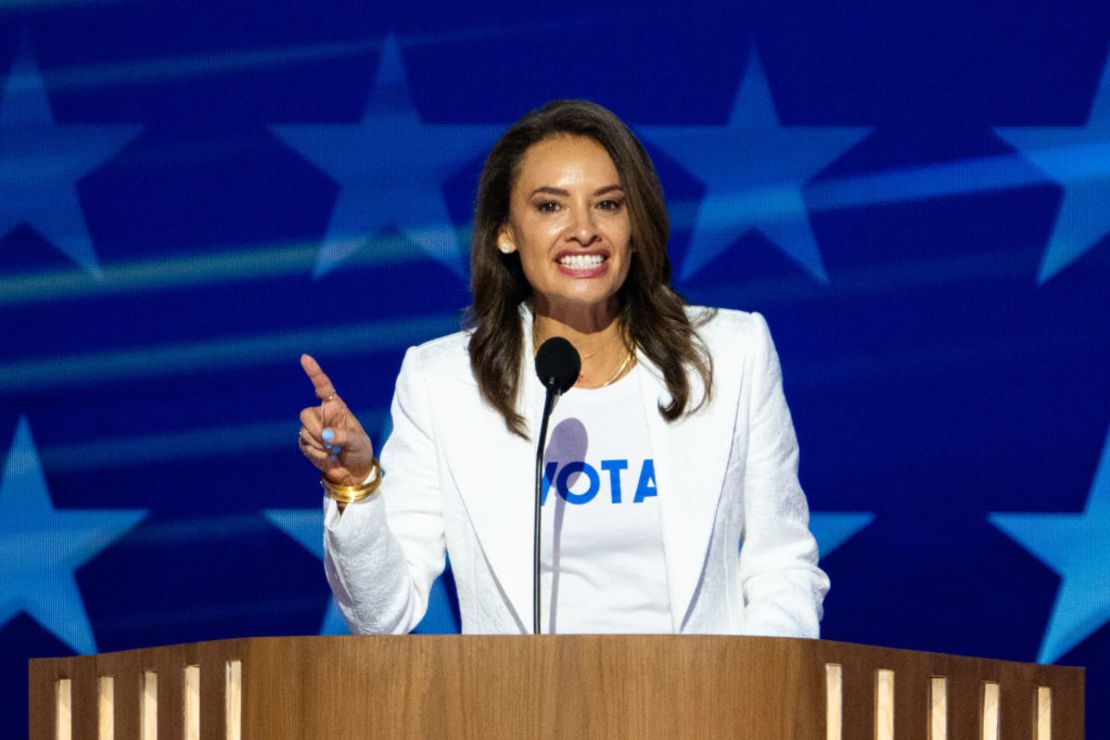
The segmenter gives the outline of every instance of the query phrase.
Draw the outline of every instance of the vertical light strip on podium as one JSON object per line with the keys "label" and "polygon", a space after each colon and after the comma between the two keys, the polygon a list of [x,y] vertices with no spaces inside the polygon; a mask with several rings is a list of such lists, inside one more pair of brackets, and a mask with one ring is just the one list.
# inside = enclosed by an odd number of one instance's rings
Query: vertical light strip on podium
{"label": "vertical light strip on podium", "polygon": [[153,671],[144,671],[141,676],[140,693],[140,734],[141,740],[156,740],[158,731],[157,724],[157,673]]}
{"label": "vertical light strip on podium", "polygon": [[225,734],[226,740],[241,740],[242,668],[241,661],[234,660],[226,662],[225,705],[226,730]]}
{"label": "vertical light strip on podium", "polygon": [[1052,706],[1052,695],[1050,687],[1038,686],[1036,692],[1036,717],[1035,736],[1036,740],[1051,740]]}
{"label": "vertical light strip on podium", "polygon": [[114,740],[114,676],[109,675],[98,677],[98,740]]}
{"label": "vertical light strip on podium", "polygon": [[929,728],[928,734],[929,740],[947,740],[947,678],[942,676],[932,676],[930,683],[930,695]]}
{"label": "vertical light strip on podium", "polygon": [[983,683],[982,694],[981,740],[999,740],[1000,687],[998,683],[988,681]]}
{"label": "vertical light strip on podium", "polygon": [[827,663],[826,668],[826,740],[841,740],[842,736],[842,668],[841,664]]}
{"label": "vertical light strip on podium", "polygon": [[184,697],[183,736],[184,740],[200,740],[200,665],[187,665],[184,669]]}
{"label": "vertical light strip on podium", "polygon": [[879,669],[876,673],[875,696],[875,721],[874,736],[876,740],[894,740],[894,682],[895,678],[894,671],[886,669]]}
{"label": "vertical light strip on podium", "polygon": [[55,686],[55,734],[56,740],[71,740],[72,734],[72,706],[71,702],[72,690],[71,679],[67,678],[57,679]]}

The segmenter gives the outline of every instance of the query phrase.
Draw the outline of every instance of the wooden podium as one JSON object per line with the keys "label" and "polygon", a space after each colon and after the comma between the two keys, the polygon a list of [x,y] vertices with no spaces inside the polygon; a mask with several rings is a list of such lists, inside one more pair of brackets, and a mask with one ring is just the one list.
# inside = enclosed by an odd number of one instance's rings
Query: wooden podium
{"label": "wooden podium", "polygon": [[1084,669],[1046,666],[801,639],[711,636],[581,636],[374,636],[259,638],[206,642],[69,658],[31,660],[29,674],[30,737],[34,740],[57,738],[295,740],[345,738],[753,738],[759,740],[948,738],[955,740],[1081,740],[1084,732]]}

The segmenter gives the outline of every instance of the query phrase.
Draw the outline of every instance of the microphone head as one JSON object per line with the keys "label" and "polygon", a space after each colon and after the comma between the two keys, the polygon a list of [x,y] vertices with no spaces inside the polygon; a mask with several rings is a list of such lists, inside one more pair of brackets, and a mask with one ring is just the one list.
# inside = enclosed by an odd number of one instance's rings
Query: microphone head
{"label": "microphone head", "polygon": [[561,394],[573,386],[578,379],[581,369],[581,360],[577,351],[569,341],[561,337],[552,337],[541,345],[535,357],[535,366],[538,377],[546,388],[555,390]]}

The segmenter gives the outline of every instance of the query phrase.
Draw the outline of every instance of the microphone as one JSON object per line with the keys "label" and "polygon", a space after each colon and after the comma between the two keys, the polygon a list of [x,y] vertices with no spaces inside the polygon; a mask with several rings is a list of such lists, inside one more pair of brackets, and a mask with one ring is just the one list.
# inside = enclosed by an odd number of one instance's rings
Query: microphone
{"label": "microphone", "polygon": [[581,369],[581,360],[577,351],[569,341],[561,337],[552,337],[541,345],[535,357],[536,373],[546,390],[537,448],[535,474],[533,601],[533,634],[540,635],[540,570],[541,548],[541,516],[543,460],[549,418],[557,399],[577,382]]}
{"label": "microphone", "polygon": [[569,341],[561,337],[552,337],[541,345],[535,357],[535,366],[537,375],[550,394],[554,392],[557,396],[571,388],[577,380],[581,371],[581,361],[578,352]]}

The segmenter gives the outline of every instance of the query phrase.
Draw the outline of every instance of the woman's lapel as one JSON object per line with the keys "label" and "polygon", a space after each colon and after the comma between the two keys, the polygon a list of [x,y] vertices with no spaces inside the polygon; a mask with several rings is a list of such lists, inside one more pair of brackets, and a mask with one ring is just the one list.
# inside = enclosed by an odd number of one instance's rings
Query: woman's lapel
{"label": "woman's lapel", "polygon": [[[715,517],[725,478],[735,425],[738,383],[723,384],[729,397],[722,397],[722,384],[717,383],[713,402],[695,414],[682,417],[674,422],[667,422],[658,411],[659,402],[670,398],[661,374],[642,354],[640,358],[646,371],[642,391],[647,427],[655,464],[656,482],[660,500],[663,544],[666,563],[673,624],[677,633],[683,630],[704,569]],[[692,388],[700,388],[700,381],[691,373]]]}
{"label": "woman's lapel", "polygon": [[503,418],[481,399],[469,365],[460,369],[453,382],[443,389],[441,403],[448,408],[443,427],[443,447],[450,471],[484,556],[513,611],[523,633],[532,631],[534,481],[536,435],[544,398],[541,385],[529,381],[534,374],[532,367],[531,314],[522,308],[524,336],[524,366],[521,370],[522,407],[530,437],[525,439],[508,431]]}

